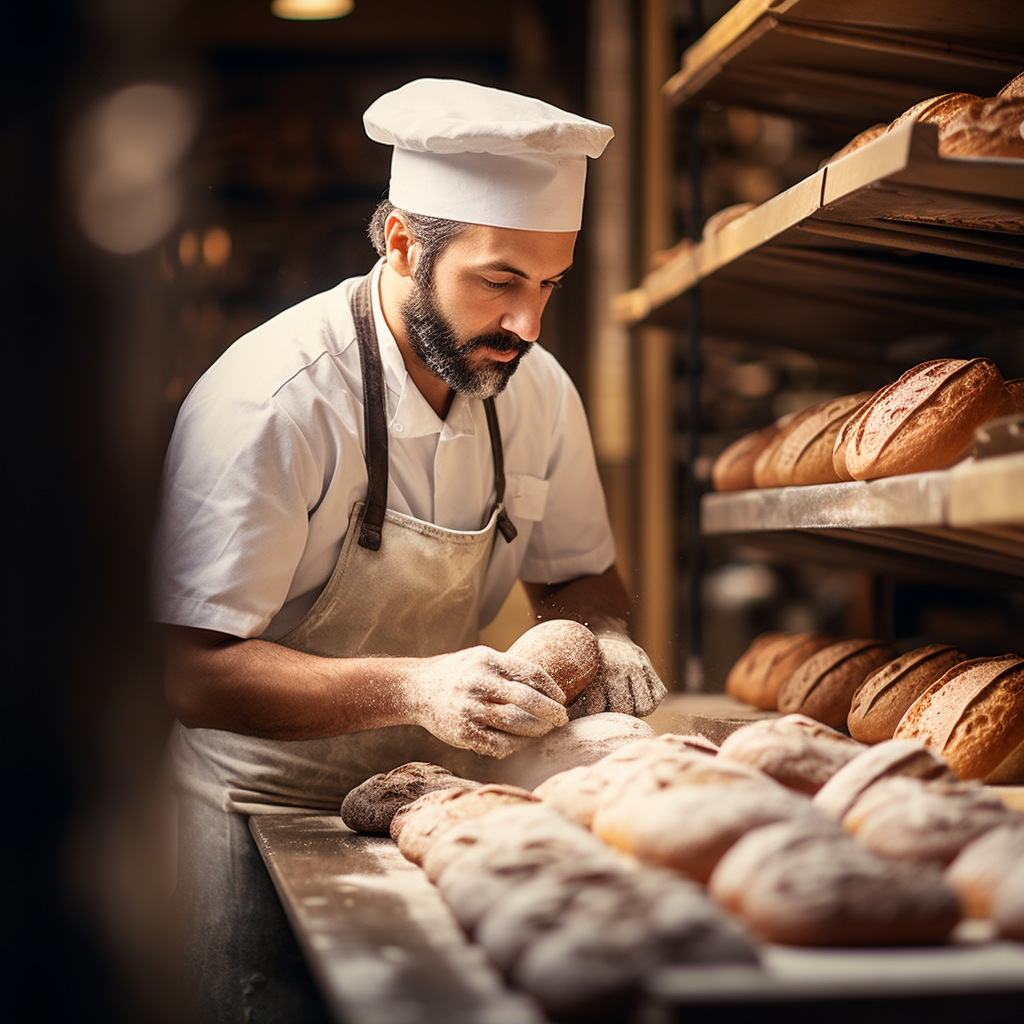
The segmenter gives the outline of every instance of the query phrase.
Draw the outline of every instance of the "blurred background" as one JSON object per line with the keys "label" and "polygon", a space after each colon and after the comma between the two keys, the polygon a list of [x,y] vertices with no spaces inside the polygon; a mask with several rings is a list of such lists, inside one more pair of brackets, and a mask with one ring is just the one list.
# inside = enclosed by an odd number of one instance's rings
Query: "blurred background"
{"label": "blurred background", "polygon": [[[704,217],[733,203],[760,203],[807,176],[852,135],[849,125],[797,124],[777,116],[711,104],[695,119],[669,116],[659,94],[686,47],[731,6],[723,0],[522,0],[502,6],[459,0],[356,0],[349,13],[326,20],[292,20],[275,15],[268,0],[56,0],[7,6],[3,186],[10,433],[16,466],[12,491],[15,621],[10,640],[8,773],[17,794],[9,840],[18,977],[32,1016],[111,1021],[178,1020],[163,953],[170,926],[160,912],[169,868],[161,854],[162,809],[151,800],[169,721],[161,690],[158,637],[146,618],[148,548],[161,460],[178,405],[200,374],[240,334],[293,303],[372,266],[366,223],[387,185],[389,152],[363,135],[361,113],[376,96],[417,76],[457,77],[531,94],[615,126],[617,139],[592,167],[577,267],[545,316],[544,341],[572,374],[588,408],[625,576],[638,602],[636,631],[671,689],[682,690],[689,650],[702,648],[701,686],[714,692],[756,632],[811,628],[865,636],[878,625],[878,574],[721,545],[710,551],[695,588],[687,578],[685,492],[731,439],[822,397],[878,387],[935,350],[949,350],[948,338],[925,337],[872,362],[724,339],[705,348],[699,393],[702,445],[695,458],[687,442],[689,369],[685,338],[666,332],[631,332],[608,315],[613,297],[635,285],[662,253],[686,237],[698,238]],[[911,586],[884,589],[888,621],[903,638],[935,637],[988,654],[1021,619],[1020,596]],[[1024,376],[1018,337],[984,340],[1006,376]],[[516,594],[489,635],[497,646],[517,634],[525,622]],[[687,603],[704,608],[700,643],[687,638]],[[661,421],[641,415],[654,389],[667,396]],[[714,174],[690,175],[695,141]],[[956,351],[973,354],[979,342],[967,338]]]}

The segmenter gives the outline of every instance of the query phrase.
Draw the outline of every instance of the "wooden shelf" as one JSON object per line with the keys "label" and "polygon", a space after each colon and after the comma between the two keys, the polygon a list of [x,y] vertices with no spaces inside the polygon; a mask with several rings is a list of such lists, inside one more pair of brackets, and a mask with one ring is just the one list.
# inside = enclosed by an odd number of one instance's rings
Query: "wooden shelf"
{"label": "wooden shelf", "polygon": [[958,579],[970,579],[977,575],[1016,586],[1024,584],[1024,453],[1015,453],[968,461],[947,470],[870,481],[706,494],[702,501],[702,529],[706,537],[740,537],[789,553],[830,548],[833,554],[845,552],[849,561],[867,568],[877,560],[892,568],[894,554],[906,562],[921,561],[928,572],[948,579],[948,566],[959,566]]}
{"label": "wooden shelf", "polygon": [[683,245],[634,290],[615,297],[612,313],[620,323],[686,327],[686,293],[699,284],[708,335],[868,357],[888,342],[927,331],[971,332],[1024,327],[1024,307],[1019,300],[1024,281],[1024,162],[1004,158],[944,158],[937,154],[937,130],[934,125],[908,122],[760,205],[696,245]]}
{"label": "wooden shelf", "polygon": [[927,0],[741,0],[684,53],[680,70],[664,87],[665,96],[674,104],[699,105],[711,102],[736,105],[854,131],[878,122],[889,122],[917,101],[952,90],[991,96],[1024,68],[1024,6],[1011,0]]}

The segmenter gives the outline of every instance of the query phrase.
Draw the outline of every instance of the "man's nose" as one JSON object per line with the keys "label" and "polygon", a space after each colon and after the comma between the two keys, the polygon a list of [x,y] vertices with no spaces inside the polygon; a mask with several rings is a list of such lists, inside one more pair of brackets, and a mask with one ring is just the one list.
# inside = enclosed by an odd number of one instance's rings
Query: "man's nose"
{"label": "man's nose", "polygon": [[504,314],[500,322],[501,328],[516,335],[525,342],[535,342],[539,338],[541,327],[541,321],[545,303],[545,296],[530,296],[522,298]]}

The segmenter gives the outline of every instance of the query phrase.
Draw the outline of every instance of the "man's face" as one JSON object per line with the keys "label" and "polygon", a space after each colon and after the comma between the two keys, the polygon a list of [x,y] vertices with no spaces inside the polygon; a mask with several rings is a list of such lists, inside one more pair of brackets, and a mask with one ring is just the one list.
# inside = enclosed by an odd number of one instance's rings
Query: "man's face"
{"label": "man's face", "polygon": [[402,307],[403,323],[413,352],[424,365],[454,391],[482,399],[500,393],[539,334],[541,316],[552,291],[571,267],[576,233],[533,232],[472,225],[454,239],[437,260],[430,281],[415,273],[412,293]]}

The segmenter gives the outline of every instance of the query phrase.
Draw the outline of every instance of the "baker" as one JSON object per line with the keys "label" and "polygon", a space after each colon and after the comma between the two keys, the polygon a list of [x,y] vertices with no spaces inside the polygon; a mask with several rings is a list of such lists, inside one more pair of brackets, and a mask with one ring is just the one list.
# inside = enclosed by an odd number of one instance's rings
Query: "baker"
{"label": "baker", "polygon": [[[363,115],[369,138],[394,147],[389,193],[373,215],[369,234],[381,258],[370,272],[297,304],[234,343],[195,386],[179,412],[166,460],[154,582],[157,618],[167,624],[166,689],[176,720],[171,746],[179,795],[179,886],[188,907],[195,989],[213,1019],[301,1019],[282,947],[280,909],[246,824],[253,813],[336,813],[345,792],[371,775],[407,761],[426,760],[483,780],[502,757],[580,714],[609,711],[647,716],[666,692],[645,654],[628,636],[628,597],[614,566],[615,551],[582,402],[564,370],[537,342],[546,303],[572,267],[588,159],[601,155],[612,129],[528,97],[458,81],[427,79],[412,82],[376,100]],[[598,635],[603,665],[594,681],[567,711],[554,682],[539,666],[478,644],[478,629],[494,617],[518,578],[539,617],[576,617]]]}

